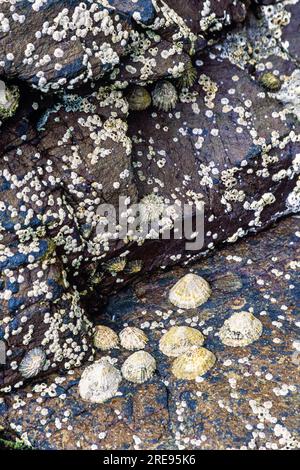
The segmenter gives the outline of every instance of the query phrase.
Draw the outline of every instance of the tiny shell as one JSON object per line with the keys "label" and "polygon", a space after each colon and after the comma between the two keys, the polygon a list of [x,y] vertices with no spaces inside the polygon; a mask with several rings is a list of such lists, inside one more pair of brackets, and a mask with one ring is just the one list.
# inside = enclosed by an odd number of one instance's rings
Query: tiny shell
{"label": "tiny shell", "polygon": [[179,280],[173,287],[170,291],[169,295],[169,299],[171,303],[180,308],[185,309],[190,309],[195,308],[201,305],[207,301],[211,294],[211,290],[209,285],[206,280],[201,277],[194,274],[189,273]]}
{"label": "tiny shell", "polygon": [[127,358],[122,367],[122,373],[125,379],[131,382],[135,383],[140,384],[145,382],[152,377],[155,371],[156,367],[156,362],[154,358],[148,353],[144,351],[137,351],[131,355]]}
{"label": "tiny shell", "polygon": [[119,386],[122,379],[120,371],[115,368],[109,361],[107,358],[102,358],[86,368],[83,372],[79,384],[79,392],[82,399],[92,403],[103,403],[116,395]]}
{"label": "tiny shell", "polygon": [[144,349],[146,344],[148,341],[148,339],[144,332],[140,329],[135,327],[126,327],[121,331],[119,335],[121,344],[125,349],[130,350],[137,350]]}
{"label": "tiny shell", "polygon": [[119,341],[118,335],[110,328],[106,326],[102,325],[98,325],[95,327],[94,342],[94,346],[99,349],[103,351],[113,349],[118,347]]}
{"label": "tiny shell", "polygon": [[38,375],[42,371],[46,361],[46,355],[44,351],[40,348],[34,348],[26,353],[20,364],[19,369],[20,374],[26,379],[34,377]]}
{"label": "tiny shell", "polygon": [[257,340],[261,336],[263,327],[262,328],[262,324],[252,313],[244,311],[234,313],[229,319],[227,319],[224,323],[219,332],[219,336],[223,344],[228,345],[226,346],[241,347],[246,346]]}
{"label": "tiny shell", "polygon": [[178,100],[178,97],[176,89],[172,83],[168,81],[164,80],[157,83],[152,93],[153,105],[162,110],[166,112],[171,110],[175,107]]}
{"label": "tiny shell", "polygon": [[160,340],[159,345],[160,351],[164,354],[169,357],[177,357],[185,353],[193,347],[196,346],[202,346],[204,342],[204,337],[200,331],[194,328],[186,326],[173,326],[164,334]]}
{"label": "tiny shell", "polygon": [[175,360],[172,366],[172,372],[177,379],[186,380],[193,380],[200,376],[204,375],[207,371],[213,367],[216,361],[216,358],[214,354],[208,350],[202,347],[198,347],[190,350],[186,353]]}
{"label": "tiny shell", "polygon": [[192,86],[195,83],[197,75],[197,71],[195,67],[193,65],[191,61],[189,61],[189,62],[186,66],[184,71],[177,81],[180,88],[188,88]]}
{"label": "tiny shell", "polygon": [[141,86],[138,86],[138,85],[133,87],[130,91],[127,96],[127,100],[129,105],[129,109],[133,111],[141,111],[147,109],[151,104],[151,96],[147,89]]}

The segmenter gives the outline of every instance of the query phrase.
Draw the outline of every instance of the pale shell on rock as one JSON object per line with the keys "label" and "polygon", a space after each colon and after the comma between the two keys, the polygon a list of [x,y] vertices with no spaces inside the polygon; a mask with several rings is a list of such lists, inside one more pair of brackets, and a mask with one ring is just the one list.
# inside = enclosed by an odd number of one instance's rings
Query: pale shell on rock
{"label": "pale shell on rock", "polygon": [[219,332],[219,336],[223,344],[228,346],[239,347],[243,347],[248,345],[257,340],[261,336],[263,328],[261,322],[250,312],[244,311],[234,313],[228,320],[227,318],[224,323]]}
{"label": "pale shell on rock", "polygon": [[136,327],[126,327],[121,331],[119,335],[121,344],[125,349],[130,350],[137,350],[144,349],[146,344],[148,341],[148,339],[144,332],[140,329]]}
{"label": "pale shell on rock", "polygon": [[176,89],[172,83],[166,80],[158,82],[152,92],[152,98],[154,107],[155,105],[159,109],[166,112],[174,109],[178,100],[178,95]]}
{"label": "pale shell on rock", "polygon": [[116,333],[110,328],[106,326],[102,325],[96,325],[95,327],[94,342],[94,346],[99,349],[103,351],[109,350],[112,349],[117,348],[119,344],[119,339],[117,333]]}
{"label": "pale shell on rock", "polygon": [[32,378],[36,376],[43,370],[46,360],[46,355],[44,351],[40,348],[33,348],[32,350],[28,351],[22,360],[19,367],[19,371],[22,376],[26,379]]}
{"label": "pale shell on rock", "polygon": [[200,331],[194,328],[186,326],[173,326],[164,334],[160,340],[159,344],[159,348],[162,353],[169,357],[177,357],[185,353],[193,347],[196,346],[202,346],[204,342],[204,337]]}
{"label": "pale shell on rock", "polygon": [[154,358],[150,354],[145,351],[137,351],[128,357],[124,363],[121,370],[123,375],[125,379],[131,382],[138,384],[144,383],[152,377],[155,371],[156,367],[156,362]]}
{"label": "pale shell on rock", "polygon": [[186,380],[193,380],[198,377],[203,375],[215,365],[216,359],[215,355],[212,352],[202,347],[190,349],[187,353],[178,357],[174,362],[172,366],[172,372],[177,379]]}
{"label": "pale shell on rock", "polygon": [[83,372],[79,384],[79,392],[82,399],[91,403],[103,403],[116,395],[119,386],[122,379],[120,371],[110,363],[107,358],[103,358],[88,366]]}
{"label": "pale shell on rock", "polygon": [[170,291],[169,295],[169,299],[172,304],[180,308],[185,309],[190,309],[195,308],[205,303],[209,298],[211,294],[211,289],[209,285],[206,280],[199,276],[191,273],[189,273],[182,278],[174,285]]}

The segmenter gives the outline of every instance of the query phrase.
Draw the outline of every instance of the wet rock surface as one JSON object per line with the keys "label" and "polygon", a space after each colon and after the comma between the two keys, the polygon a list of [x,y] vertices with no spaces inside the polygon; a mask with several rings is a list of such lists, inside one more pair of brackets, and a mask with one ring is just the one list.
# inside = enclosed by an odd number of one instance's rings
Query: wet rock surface
{"label": "wet rock surface", "polygon": [[[126,196],[131,204],[142,200],[149,212],[153,211],[153,198],[164,203],[204,203],[206,232],[201,256],[224,242],[234,242],[249,232],[260,231],[280,216],[299,211],[299,90],[296,79],[289,80],[298,69],[299,42],[290,39],[297,33],[299,2],[287,0],[254,11],[248,2],[211,2],[210,8],[202,1],[201,18],[211,21],[206,29],[187,24],[191,13],[178,2],[170,3],[141,1],[136,3],[111,1],[112,9],[96,3],[72,2],[66,12],[67,2],[4,3],[0,18],[0,75],[8,84],[15,83],[20,87],[20,102],[15,115],[3,121],[1,128],[0,173],[1,204],[0,287],[0,339],[4,340],[7,352],[7,363],[0,373],[0,388],[23,385],[19,365],[28,350],[38,347],[44,348],[47,356],[41,375],[61,368],[68,370],[93,357],[91,341],[92,324],[105,297],[152,270],[195,260],[199,255],[185,251],[185,240],[147,240],[139,244],[128,234],[120,240],[106,240],[98,231],[100,205],[106,203],[117,205],[119,196]],[[167,113],[151,106],[144,112],[130,112],[127,101],[128,85],[143,84],[153,97],[155,81],[166,77],[172,82],[178,95],[178,104]],[[273,72],[283,85],[289,83],[286,94],[266,89],[261,80],[266,71]],[[182,89],[179,80],[192,64],[195,69],[195,83],[188,89]],[[17,36],[26,32],[20,47],[15,48],[12,38]],[[196,2],[190,2],[190,8],[195,12]]]}
{"label": "wet rock surface", "polygon": [[[133,385],[123,379],[117,396],[103,405],[88,404],[79,397],[78,384],[83,368],[65,373],[53,374],[43,381],[36,381],[22,390],[2,397],[0,405],[0,424],[8,435],[12,432],[39,449],[197,449],[290,449],[299,447],[299,353],[297,306],[299,295],[299,217],[290,217],[268,231],[236,243],[234,253],[229,246],[194,265],[192,271],[208,279],[212,289],[212,297],[202,307],[189,311],[178,310],[168,302],[168,291],[187,270],[182,268],[149,277],[115,296],[102,314],[101,321],[119,333],[125,324],[142,328],[150,340],[145,349],[157,360],[157,371],[150,381],[141,385]],[[173,359],[163,355],[158,348],[158,343],[164,332],[174,325],[185,325],[197,328],[205,334],[205,346],[216,355],[217,361],[213,369],[197,381],[177,381],[170,372]],[[223,346],[217,334],[227,317],[241,310],[251,311],[263,323],[263,332],[259,340],[244,348]],[[131,352],[120,349],[111,351],[110,357],[114,359],[116,368],[120,368]],[[108,354],[97,352],[97,358]]]}

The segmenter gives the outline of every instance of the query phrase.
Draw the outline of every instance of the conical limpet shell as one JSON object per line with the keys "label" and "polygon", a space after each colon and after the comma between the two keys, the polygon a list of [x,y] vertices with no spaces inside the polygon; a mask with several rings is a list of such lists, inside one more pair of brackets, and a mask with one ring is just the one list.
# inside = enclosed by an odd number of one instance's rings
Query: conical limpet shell
{"label": "conical limpet shell", "polygon": [[185,353],[193,347],[196,346],[202,346],[204,342],[204,337],[200,331],[194,328],[186,326],[173,326],[164,334],[160,340],[159,344],[159,348],[162,353],[169,357],[177,357]]}
{"label": "conical limpet shell", "polygon": [[43,370],[46,360],[46,355],[44,351],[40,348],[33,348],[32,350],[28,351],[22,360],[19,367],[19,371],[22,376],[26,379],[32,378],[36,376]]}
{"label": "conical limpet shell", "polygon": [[172,372],[177,379],[186,380],[193,380],[200,376],[204,375],[207,371],[213,367],[216,361],[216,358],[214,354],[208,350],[202,347],[198,347],[190,350],[186,353],[175,360],[172,366]]}
{"label": "conical limpet shell", "polygon": [[166,80],[158,82],[152,92],[153,105],[157,107],[157,108],[166,112],[171,110],[175,107],[178,100],[178,97],[176,89],[172,83]]}
{"label": "conical limpet shell", "polygon": [[190,309],[195,308],[201,305],[207,301],[211,294],[211,289],[209,285],[206,280],[199,276],[191,273],[189,273],[179,280],[173,287],[170,291],[169,295],[169,299],[171,303],[180,308],[185,309]]}
{"label": "conical limpet shell", "polygon": [[257,340],[261,336],[263,327],[261,322],[252,313],[244,311],[234,313],[229,319],[227,319],[224,323],[219,332],[219,336],[223,344],[228,346],[239,347],[243,347],[248,345]]}
{"label": "conical limpet shell", "polygon": [[103,351],[113,349],[118,347],[119,341],[118,335],[110,328],[106,326],[102,325],[95,326],[94,342],[94,346],[99,349]]}
{"label": "conical limpet shell", "polygon": [[121,331],[119,335],[121,344],[125,349],[130,350],[137,350],[144,349],[146,344],[148,341],[148,339],[144,332],[140,329],[135,327],[126,327]]}
{"label": "conical limpet shell", "polygon": [[124,363],[121,370],[123,375],[125,379],[131,382],[139,384],[143,383],[150,379],[153,375],[155,371],[156,367],[156,362],[154,358],[148,353],[144,351],[137,351],[128,357]]}
{"label": "conical limpet shell", "polygon": [[141,111],[147,109],[151,104],[151,96],[147,89],[144,87],[137,85],[135,85],[130,91],[127,96],[127,100],[129,105],[129,109],[133,111]]}
{"label": "conical limpet shell", "polygon": [[84,370],[79,383],[79,392],[82,399],[92,403],[103,403],[116,395],[120,383],[122,379],[121,374],[109,361],[107,358],[103,358],[95,362]]}

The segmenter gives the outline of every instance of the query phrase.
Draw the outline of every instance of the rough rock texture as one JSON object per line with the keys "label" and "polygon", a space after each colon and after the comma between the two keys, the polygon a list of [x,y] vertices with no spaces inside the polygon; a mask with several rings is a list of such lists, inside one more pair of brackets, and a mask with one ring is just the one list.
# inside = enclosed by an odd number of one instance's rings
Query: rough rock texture
{"label": "rough rock texture", "polygon": [[[232,2],[211,2],[211,10],[204,1],[201,17],[212,20],[208,28],[187,24],[191,13],[182,11],[181,2],[172,2],[173,11],[162,1],[139,1],[134,9],[130,1],[110,2],[112,9],[97,2],[17,2],[13,7],[10,1],[2,3],[0,17],[0,74],[9,86],[12,79],[20,88],[20,104],[16,115],[3,122],[0,131],[1,146],[0,151],[0,338],[6,344],[7,362],[0,372],[0,387],[6,391],[23,384],[18,367],[27,350],[37,347],[45,349],[47,361],[41,374],[60,368],[68,370],[91,358],[93,353],[90,339],[93,314],[97,314],[103,297],[153,269],[193,261],[197,254],[185,251],[185,240],[146,240],[138,245],[129,232],[120,240],[108,240],[98,230],[98,224],[103,221],[98,212],[99,205],[105,203],[117,205],[119,196],[125,196],[132,203],[142,200],[151,213],[153,209],[153,194],[162,202],[205,202],[205,241],[201,255],[224,242],[233,242],[250,231],[259,231],[279,217],[299,210],[300,133],[298,120],[300,113],[299,83],[290,77],[299,69],[299,43],[290,39],[298,33],[299,1],[290,0],[250,10],[246,21],[230,32],[227,27],[243,22],[249,2]],[[152,107],[142,113],[129,112],[126,100],[127,86],[143,82],[151,93],[157,79],[167,76],[176,85],[180,100],[172,112],[164,113]],[[268,91],[261,83],[263,73],[270,70],[281,79],[283,92]],[[181,89],[178,81],[192,61],[196,70],[196,83],[189,89]],[[126,269],[120,270],[125,257]],[[197,2],[190,2],[193,12]],[[22,35],[21,47],[17,40]]]}
{"label": "rough rock texture", "polygon": [[[286,449],[299,447],[299,320],[297,316],[299,293],[299,252],[300,218],[292,217],[280,222],[278,226],[256,236],[248,238],[236,244],[233,252],[232,247],[227,247],[193,266],[193,271],[206,278],[212,287],[212,296],[206,304],[194,310],[184,312],[176,309],[168,301],[169,288],[188,270],[183,268],[149,277],[113,298],[99,320],[119,332],[126,324],[142,328],[150,340],[146,348],[156,358],[158,369],[152,380],[142,385],[133,385],[123,379],[119,395],[103,405],[93,405],[83,402],[78,395],[78,383],[82,368],[67,374],[53,374],[43,382],[39,381],[19,391],[5,396],[0,403],[0,424],[5,430],[4,435],[15,434],[38,449],[220,449]],[[159,352],[158,343],[164,331],[173,325],[187,325],[201,329],[205,336],[205,346],[216,354],[217,361],[213,369],[197,382],[176,381],[170,372],[172,360]],[[244,348],[235,348],[223,346],[217,334],[225,319],[238,310],[251,310],[263,323],[263,333],[259,340]],[[119,369],[130,352],[120,349],[110,352],[116,363]]]}

